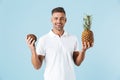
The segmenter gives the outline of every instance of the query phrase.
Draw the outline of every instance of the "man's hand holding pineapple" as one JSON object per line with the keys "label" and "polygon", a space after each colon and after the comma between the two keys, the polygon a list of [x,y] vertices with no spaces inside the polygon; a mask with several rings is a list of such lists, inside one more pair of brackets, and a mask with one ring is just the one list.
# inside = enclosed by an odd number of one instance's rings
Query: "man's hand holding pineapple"
{"label": "man's hand holding pineapple", "polygon": [[94,41],[94,37],[93,32],[90,30],[91,26],[91,22],[92,24],[91,20],[91,16],[90,15],[86,15],[83,19],[84,20],[84,24],[83,25],[84,31],[82,33],[82,39],[81,37],[82,41],[82,46],[83,44],[82,49],[86,51],[86,49],[87,49],[93,46]]}

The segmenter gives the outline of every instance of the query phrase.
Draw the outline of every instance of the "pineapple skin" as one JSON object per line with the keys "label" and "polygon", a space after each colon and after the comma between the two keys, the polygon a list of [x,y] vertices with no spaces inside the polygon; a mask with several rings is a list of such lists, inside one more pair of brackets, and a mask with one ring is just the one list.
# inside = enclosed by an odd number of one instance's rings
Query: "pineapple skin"
{"label": "pineapple skin", "polygon": [[94,41],[94,36],[92,31],[90,30],[84,30],[82,33],[82,43],[87,42],[85,43],[89,42],[92,46],[92,44]]}

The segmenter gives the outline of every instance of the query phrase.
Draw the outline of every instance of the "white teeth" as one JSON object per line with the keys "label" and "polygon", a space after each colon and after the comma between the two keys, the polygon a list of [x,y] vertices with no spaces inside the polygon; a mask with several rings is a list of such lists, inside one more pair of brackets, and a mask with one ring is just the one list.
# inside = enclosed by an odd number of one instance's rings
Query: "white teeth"
{"label": "white teeth", "polygon": [[58,24],[56,25],[60,25],[62,24]]}

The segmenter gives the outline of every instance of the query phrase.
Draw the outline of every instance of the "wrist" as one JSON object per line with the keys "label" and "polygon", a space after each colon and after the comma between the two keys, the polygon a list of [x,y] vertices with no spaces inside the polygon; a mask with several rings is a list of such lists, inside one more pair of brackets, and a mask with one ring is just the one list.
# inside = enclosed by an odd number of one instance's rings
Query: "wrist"
{"label": "wrist", "polygon": [[32,50],[31,51],[32,53],[36,51],[36,48],[34,47],[30,49]]}
{"label": "wrist", "polygon": [[81,53],[85,53],[86,51],[86,49],[82,49],[81,52]]}

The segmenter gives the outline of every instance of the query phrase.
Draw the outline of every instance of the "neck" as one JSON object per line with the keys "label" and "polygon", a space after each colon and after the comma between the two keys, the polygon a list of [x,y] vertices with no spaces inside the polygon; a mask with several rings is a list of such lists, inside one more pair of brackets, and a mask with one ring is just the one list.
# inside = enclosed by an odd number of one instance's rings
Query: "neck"
{"label": "neck", "polygon": [[60,37],[63,35],[64,31],[65,30],[58,30],[52,29],[53,32]]}

